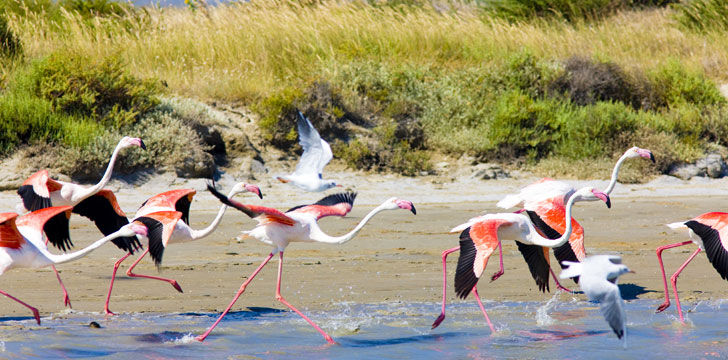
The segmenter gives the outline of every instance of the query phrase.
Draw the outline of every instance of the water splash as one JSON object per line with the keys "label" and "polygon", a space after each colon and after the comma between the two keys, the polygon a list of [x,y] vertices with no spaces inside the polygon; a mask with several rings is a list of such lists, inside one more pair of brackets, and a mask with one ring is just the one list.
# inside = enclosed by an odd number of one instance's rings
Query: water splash
{"label": "water splash", "polygon": [[554,324],[555,320],[548,313],[557,305],[559,296],[559,292],[556,292],[545,304],[537,309],[536,316],[537,325],[542,327]]}
{"label": "water splash", "polygon": [[178,338],[168,341],[166,341],[165,344],[182,345],[197,343],[197,340],[195,335],[191,333],[188,333],[181,337],[182,338]]}

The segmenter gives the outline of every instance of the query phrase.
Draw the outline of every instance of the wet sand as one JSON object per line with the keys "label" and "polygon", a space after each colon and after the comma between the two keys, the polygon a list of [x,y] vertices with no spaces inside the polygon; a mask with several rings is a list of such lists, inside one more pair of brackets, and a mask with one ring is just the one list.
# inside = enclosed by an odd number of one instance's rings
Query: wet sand
{"label": "wet sand", "polygon": [[[496,200],[531,182],[533,178],[491,181],[463,180],[452,182],[436,178],[417,178],[339,173],[332,176],[360,192],[353,210],[346,218],[324,218],[320,223],[322,229],[333,236],[343,234],[353,228],[369,210],[392,195],[412,200],[417,208],[417,216],[403,210],[380,213],[351,241],[342,245],[294,242],[285,253],[282,294],[293,304],[303,309],[322,309],[341,302],[372,303],[398,301],[439,302],[441,297],[441,251],[458,245],[458,234],[448,234],[450,228],[484,212],[503,212],[495,207]],[[625,263],[636,272],[620,278],[639,299],[661,299],[663,286],[655,252],[657,246],[688,240],[687,233],[670,230],[663,224],[688,219],[704,212],[724,210],[728,199],[728,180],[685,182],[665,177],[643,185],[618,185],[612,196],[612,210],[601,203],[577,203],[574,215],[585,228],[587,254],[621,254]],[[185,292],[180,294],[165,282],[127,277],[124,273],[136,257],[127,259],[117,275],[110,309],[117,312],[218,312],[225,308],[241,284],[271,250],[270,246],[252,239],[235,240],[240,231],[252,228],[256,223],[234,209],[227,212],[218,230],[209,237],[196,242],[172,245],[166,249],[159,274],[150,258],[144,259],[134,272],[177,279]],[[114,261],[124,254],[110,243],[79,261],[58,266],[71,298],[74,310],[102,312]],[[506,241],[503,246],[505,274],[495,282],[489,282],[489,275],[498,269],[498,256],[493,255],[479,286],[481,296],[487,300],[544,301],[551,297],[556,288],[551,281],[551,295],[539,292],[514,242]],[[42,317],[63,310],[62,293],[51,269],[14,269],[0,277],[0,288],[39,308]],[[701,300],[728,298],[728,285],[711,266],[704,254],[700,254],[682,274],[677,284],[685,306]],[[187,182],[167,177],[136,187],[117,182],[111,184],[127,214],[131,215],[146,197],[171,188],[203,188],[201,179]],[[259,307],[285,308],[274,297],[278,259],[272,261],[251,284],[234,308]],[[258,182],[265,196],[263,201],[246,194],[240,195],[237,200],[284,209],[321,198],[322,194],[298,194],[293,188],[263,180]],[[192,228],[203,228],[215,217],[219,203],[205,191],[199,191],[192,204],[190,220]],[[73,216],[71,234],[77,249],[101,237],[88,219]],[[696,247],[689,245],[663,252],[668,278]],[[0,317],[30,316],[28,309],[1,297]],[[448,260],[448,301],[456,301],[451,282],[458,256],[455,252]],[[2,192],[0,196],[5,211],[11,211],[16,202],[14,192]],[[606,181],[578,181],[575,186],[590,184],[602,189]],[[223,178],[223,193],[229,190],[235,180]],[[569,279],[563,285],[578,289]],[[552,256],[552,268],[558,269]]]}

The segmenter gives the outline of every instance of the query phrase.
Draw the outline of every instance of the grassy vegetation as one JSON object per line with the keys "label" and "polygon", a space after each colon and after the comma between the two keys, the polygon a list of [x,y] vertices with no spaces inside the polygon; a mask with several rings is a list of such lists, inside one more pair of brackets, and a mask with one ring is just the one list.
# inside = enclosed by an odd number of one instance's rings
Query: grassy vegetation
{"label": "grassy vegetation", "polygon": [[[133,10],[100,0],[47,3],[37,0],[27,6],[5,6],[9,38],[19,42],[0,65],[5,91],[0,99],[0,116],[26,118],[18,126],[0,123],[0,145],[5,153],[19,144],[41,139],[84,149],[93,146],[90,134],[173,124],[157,115],[159,84],[168,84],[168,92],[184,96],[246,104],[262,116],[259,125],[266,142],[288,151],[296,151],[295,116],[299,108],[332,143],[335,155],[355,168],[381,169],[412,175],[431,169],[430,156],[435,153],[475,155],[479,160],[568,168],[554,163],[607,163],[630,145],[652,148],[660,162],[657,171],[666,171],[672,163],[695,160],[707,151],[727,145],[726,104],[717,87],[728,80],[728,41],[724,6],[721,1],[695,0],[665,6],[673,1],[590,0],[581,2],[553,0],[511,0],[477,3],[408,1],[370,4],[359,2],[307,2],[272,0],[217,6],[199,12],[181,8]],[[26,90],[28,78],[38,78],[39,61],[49,68],[44,92]],[[84,69],[83,87],[74,87],[63,67]],[[131,99],[124,103],[95,89],[95,80]],[[582,165],[573,167],[574,175],[590,174]]]}

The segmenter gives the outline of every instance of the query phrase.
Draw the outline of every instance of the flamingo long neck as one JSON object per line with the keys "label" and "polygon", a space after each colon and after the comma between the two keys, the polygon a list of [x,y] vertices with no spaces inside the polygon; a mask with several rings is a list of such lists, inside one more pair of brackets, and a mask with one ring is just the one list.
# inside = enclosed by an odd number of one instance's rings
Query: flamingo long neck
{"label": "flamingo long neck", "polygon": [[[206,228],[198,230],[192,230],[191,235],[192,239],[198,239],[203,238],[207,236],[213,232],[217,228],[220,223],[223,216],[228,206],[223,204],[220,208],[215,218]],[[230,200],[238,193],[234,190],[230,190],[232,191],[227,195]]]}
{"label": "flamingo long neck", "polygon": [[553,240],[543,237],[537,232],[530,221],[528,222],[531,232],[533,235],[531,239],[534,245],[537,245],[545,247],[557,247],[562,245],[567,242],[572,232],[572,223],[571,218],[572,212],[572,208],[577,196],[571,196],[568,201],[566,205],[565,218],[567,225],[564,232],[561,237]]}
{"label": "flamingo long neck", "polygon": [[109,181],[113,172],[113,169],[119,153],[123,147],[121,142],[119,142],[114,150],[110,159],[105,172],[101,180],[95,185],[88,188],[89,194],[94,194],[101,190]]}
{"label": "flamingo long neck", "polygon": [[384,206],[386,204],[382,204],[368,213],[354,229],[348,233],[342,236],[337,237],[333,237],[326,234],[320,231],[314,236],[312,236],[312,240],[325,243],[338,244],[342,244],[350,240],[355,237],[358,233],[366,224],[369,221],[378,213],[382,211],[387,210]]}
{"label": "flamingo long neck", "polygon": [[111,240],[123,236],[117,231],[93,243],[87,247],[81,250],[72,253],[57,255],[51,253],[44,247],[39,247],[38,249],[51,263],[47,265],[55,264],[59,264],[68,262],[76,260],[85,256],[103,245]]}
{"label": "flamingo long neck", "polygon": [[620,168],[624,162],[628,157],[628,153],[626,151],[619,159],[615,165],[611,177],[610,182],[607,188],[602,191],[608,195],[609,195],[614,188],[617,182],[619,172]]}

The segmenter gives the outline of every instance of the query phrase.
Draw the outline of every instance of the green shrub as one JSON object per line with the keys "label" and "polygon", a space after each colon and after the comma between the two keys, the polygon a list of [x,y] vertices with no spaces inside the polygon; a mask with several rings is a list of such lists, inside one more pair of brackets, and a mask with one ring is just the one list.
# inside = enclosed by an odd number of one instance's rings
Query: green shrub
{"label": "green shrub", "polygon": [[143,115],[159,103],[157,96],[159,89],[155,82],[132,77],[123,67],[121,60],[113,57],[107,58],[99,63],[94,63],[90,59],[71,55],[54,54],[43,60],[35,62],[27,79],[36,95],[51,102],[54,110],[77,116],[90,118],[105,126],[118,129],[134,123]]}
{"label": "green shrub", "polygon": [[15,34],[11,30],[8,26],[7,19],[4,15],[0,15],[0,54],[6,57],[10,57],[18,55],[22,52],[22,44]]}
{"label": "green shrub", "polygon": [[68,10],[73,11],[85,18],[97,17],[98,16],[120,16],[125,14],[133,9],[133,7],[127,3],[123,3],[112,0],[61,0],[59,2],[61,6]]}
{"label": "green shrub", "polygon": [[726,100],[720,93],[715,83],[706,77],[703,73],[687,69],[678,60],[673,60],[667,62],[660,67],[651,75],[651,79],[657,92],[662,100],[667,106],[672,107],[687,103],[697,106],[704,107],[721,104],[725,104]]}
{"label": "green shrub", "polygon": [[723,0],[685,0],[671,6],[676,10],[675,15],[680,24],[692,29],[705,32],[710,31],[724,31],[728,30],[728,3]]}
{"label": "green shrub", "polygon": [[566,0],[498,0],[494,1],[484,1],[484,6],[488,11],[496,16],[512,21],[518,21],[530,19],[554,17],[570,21],[575,21],[584,19],[595,20],[612,14],[619,10],[637,7],[645,7],[664,6],[678,0],[584,0],[580,1]]}

